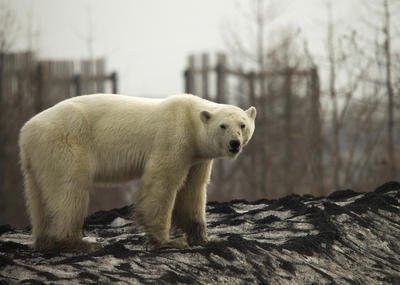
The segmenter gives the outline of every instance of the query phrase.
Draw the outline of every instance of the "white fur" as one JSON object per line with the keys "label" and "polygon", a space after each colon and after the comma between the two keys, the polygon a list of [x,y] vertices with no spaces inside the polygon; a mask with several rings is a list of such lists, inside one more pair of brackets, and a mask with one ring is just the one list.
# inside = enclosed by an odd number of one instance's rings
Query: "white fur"
{"label": "white fur", "polygon": [[[246,111],[234,106],[214,103],[192,95],[177,95],[164,99],[152,99],[106,94],[97,94],[75,97],[64,101],[38,114],[26,123],[20,132],[20,153],[25,183],[27,202],[33,228],[33,235],[38,248],[45,248],[44,241],[80,241],[82,237],[81,229],[88,205],[90,188],[97,183],[121,183],[136,178],[142,178],[136,204],[137,217],[152,241],[161,244],[169,242],[169,232],[174,208],[178,226],[182,227],[190,236],[192,231],[201,239],[205,239],[205,219],[206,185],[210,176],[212,159],[224,156],[237,156],[229,151],[229,143],[232,139],[239,140],[242,146],[247,144],[254,131],[255,108],[251,107]],[[221,129],[220,124],[226,125],[226,129]],[[191,223],[198,224],[193,230]]]}

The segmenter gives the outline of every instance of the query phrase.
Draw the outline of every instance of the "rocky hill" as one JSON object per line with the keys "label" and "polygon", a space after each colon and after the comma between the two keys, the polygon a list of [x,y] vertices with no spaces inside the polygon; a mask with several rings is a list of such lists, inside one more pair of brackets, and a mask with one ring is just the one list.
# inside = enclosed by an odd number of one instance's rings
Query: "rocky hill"
{"label": "rocky hill", "polygon": [[261,200],[250,202],[239,200],[223,203],[209,202],[207,209],[210,242],[204,247],[193,247],[182,250],[170,249],[149,252],[143,245],[143,234],[128,219],[130,212],[129,207],[94,214],[86,220],[85,235],[102,243],[104,248],[92,254],[42,254],[31,250],[29,230],[17,230],[7,226],[0,226],[0,284],[12,284],[20,282],[26,284],[167,284],[327,284],[400,284],[400,183],[390,182],[369,193],[359,193],[349,190],[338,191],[325,198],[292,195],[276,200]]}

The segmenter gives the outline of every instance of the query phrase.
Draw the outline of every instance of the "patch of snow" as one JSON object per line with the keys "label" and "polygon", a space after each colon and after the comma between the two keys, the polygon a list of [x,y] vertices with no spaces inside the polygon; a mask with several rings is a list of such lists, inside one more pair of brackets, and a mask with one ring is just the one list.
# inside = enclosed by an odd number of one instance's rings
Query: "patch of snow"
{"label": "patch of snow", "polygon": [[115,218],[111,224],[111,227],[121,227],[126,225],[132,223],[132,221],[124,219],[125,218],[118,217],[116,218]]}
{"label": "patch of snow", "polygon": [[235,204],[231,206],[235,211],[235,212],[239,214],[246,213],[252,210],[256,210],[261,209],[266,207],[266,205],[264,204],[249,205],[245,204]]}
{"label": "patch of snow", "polygon": [[82,238],[83,240],[90,243],[94,243],[99,242],[99,239],[96,237],[90,236],[86,236]]}
{"label": "patch of snow", "polygon": [[97,262],[98,266],[98,269],[102,271],[111,271],[111,272],[115,270],[115,267],[122,263],[124,261],[121,259],[119,259],[109,255],[107,256],[103,256],[95,259],[99,261]]}
{"label": "patch of snow", "polygon": [[293,214],[290,210],[282,211],[270,210],[266,210],[266,211],[255,214],[254,217],[255,220],[261,219],[271,215],[275,216],[281,219],[282,220],[284,220],[292,216]]}
{"label": "patch of snow", "polygon": [[9,242],[14,242],[26,245],[32,245],[33,242],[30,234],[25,234],[17,232],[18,233],[6,233],[2,235],[1,234],[0,241]]}
{"label": "patch of snow", "polygon": [[341,202],[337,201],[331,203],[338,205],[339,206],[345,206],[352,203],[356,200],[362,197],[363,195],[359,194],[361,195],[359,195],[346,199],[346,201],[339,201]]}

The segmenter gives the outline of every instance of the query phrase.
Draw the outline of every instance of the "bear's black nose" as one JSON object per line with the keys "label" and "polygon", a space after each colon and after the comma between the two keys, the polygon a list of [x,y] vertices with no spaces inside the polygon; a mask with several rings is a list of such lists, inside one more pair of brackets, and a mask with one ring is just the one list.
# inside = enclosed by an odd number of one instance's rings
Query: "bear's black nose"
{"label": "bear's black nose", "polygon": [[229,144],[232,149],[238,149],[240,146],[240,141],[238,140],[231,140]]}

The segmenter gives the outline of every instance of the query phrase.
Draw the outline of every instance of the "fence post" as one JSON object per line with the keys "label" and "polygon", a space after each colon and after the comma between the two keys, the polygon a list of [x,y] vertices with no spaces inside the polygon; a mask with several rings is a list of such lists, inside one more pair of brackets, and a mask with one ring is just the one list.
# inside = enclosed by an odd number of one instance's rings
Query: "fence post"
{"label": "fence post", "polygon": [[[215,69],[217,78],[216,79],[216,89],[217,87],[216,102],[219,103],[225,103],[225,93],[226,85],[225,87],[226,71],[226,58],[225,54],[218,54],[217,57],[217,64]],[[225,173],[225,169],[224,162],[218,159],[215,163],[215,168],[217,176],[217,188],[222,189],[224,183]]]}
{"label": "fence post", "polygon": [[35,113],[39,113],[43,108],[43,86],[44,82],[43,75],[43,68],[42,64],[39,63],[36,70],[36,82],[37,86],[36,90],[36,94],[34,94],[34,111]]}
{"label": "fence post", "polygon": [[2,210],[5,209],[6,203],[5,198],[6,192],[4,188],[5,174],[6,165],[5,150],[7,143],[7,139],[5,127],[6,119],[4,114],[6,109],[5,106],[5,101],[4,99],[5,95],[3,83],[5,56],[4,52],[0,51],[0,206]]}
{"label": "fence post", "polygon": [[118,77],[117,72],[113,71],[115,72],[112,72],[110,78],[111,78],[112,86],[112,92],[113,94],[117,94],[118,92]]}
{"label": "fence post", "polygon": [[249,104],[254,106],[256,102],[255,97],[255,77],[256,77],[254,72],[249,72],[247,76],[249,87]]}
{"label": "fence post", "polygon": [[[257,197],[262,197],[262,190],[265,185],[262,185],[262,181],[260,180],[260,176],[264,174],[260,170],[264,169],[264,166],[260,165],[259,160],[259,156],[260,154],[258,149],[259,137],[255,135],[253,143],[249,145],[249,154],[251,162],[251,166],[255,168],[255,170],[251,172],[253,176],[249,177],[252,188],[257,193]],[[256,106],[256,97],[255,92],[256,76],[255,72],[250,72],[246,74],[247,82],[248,80],[249,96],[249,105]]]}
{"label": "fence post", "polygon": [[189,55],[188,60],[188,66],[184,73],[185,85],[185,93],[191,94],[195,93],[194,78],[195,80],[194,74],[195,64],[194,59],[194,55]]}
{"label": "fence post", "polygon": [[209,58],[208,54],[204,53],[202,56],[202,70],[201,68],[202,74],[202,96],[203,98],[208,100],[209,98],[209,82],[208,78],[209,68]]}
{"label": "fence post", "polygon": [[285,182],[286,194],[293,193],[293,176],[292,169],[293,151],[292,146],[293,148],[293,144],[292,131],[293,133],[292,124],[292,109],[293,105],[292,98],[292,83],[293,71],[290,67],[286,71],[285,85],[284,90],[285,90],[284,97],[285,95],[284,104],[285,109],[284,114],[285,125],[284,129],[285,139],[285,152],[284,169],[286,176]]}
{"label": "fence post", "polygon": [[320,89],[318,71],[316,67],[311,69],[309,76],[311,76],[310,88],[311,102],[311,149],[314,150],[312,158],[314,178],[315,179],[317,188],[314,195],[322,195],[324,187],[324,180],[323,157],[323,144],[321,124],[320,107]]}
{"label": "fence post", "polygon": [[73,83],[75,86],[75,95],[77,96],[81,95],[81,76],[78,74],[73,77]]}
{"label": "fence post", "polygon": [[219,103],[226,103],[226,55],[221,53],[217,55],[217,64],[216,68],[217,80],[217,94],[216,101]]}

